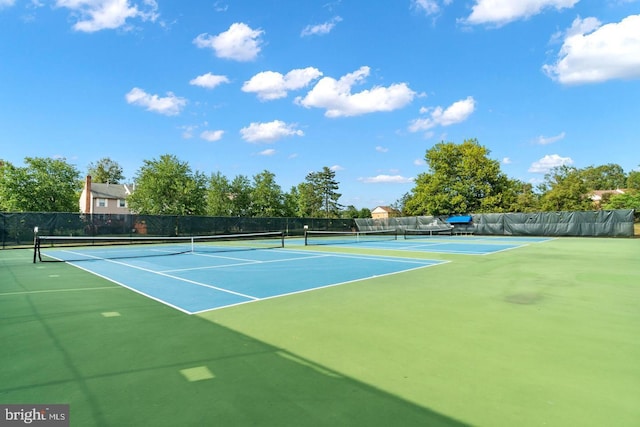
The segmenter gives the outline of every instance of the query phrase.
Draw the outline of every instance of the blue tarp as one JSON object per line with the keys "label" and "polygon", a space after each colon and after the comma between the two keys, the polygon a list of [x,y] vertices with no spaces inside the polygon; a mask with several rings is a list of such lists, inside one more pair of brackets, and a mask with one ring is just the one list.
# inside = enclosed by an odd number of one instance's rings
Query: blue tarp
{"label": "blue tarp", "polygon": [[450,224],[468,224],[472,222],[472,217],[469,215],[461,215],[459,216],[453,216],[448,218],[446,222]]}

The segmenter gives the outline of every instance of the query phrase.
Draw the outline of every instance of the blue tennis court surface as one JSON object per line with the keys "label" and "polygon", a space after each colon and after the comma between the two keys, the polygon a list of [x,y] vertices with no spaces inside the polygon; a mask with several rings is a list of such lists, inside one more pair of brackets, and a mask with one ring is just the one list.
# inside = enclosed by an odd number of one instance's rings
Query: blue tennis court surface
{"label": "blue tennis court surface", "polygon": [[365,236],[359,239],[348,237],[337,239],[318,237],[309,240],[309,245],[330,245],[335,244],[344,247],[354,247],[400,251],[425,252],[478,255],[487,255],[518,248],[532,244],[545,242],[552,239],[541,237],[509,236],[433,236],[413,237],[406,239],[402,236],[397,236],[397,240],[387,236],[377,237],[373,236],[369,242]]}
{"label": "blue tennis court surface", "polygon": [[[270,249],[208,253],[193,252],[174,255],[165,255],[126,259],[104,259],[93,255],[82,261],[67,261],[72,265],[100,276],[118,284],[189,314],[347,283],[384,275],[394,274],[435,265],[446,261],[391,257],[356,255],[284,249]],[[60,259],[77,259],[77,252],[65,250],[50,250],[47,255]]]}

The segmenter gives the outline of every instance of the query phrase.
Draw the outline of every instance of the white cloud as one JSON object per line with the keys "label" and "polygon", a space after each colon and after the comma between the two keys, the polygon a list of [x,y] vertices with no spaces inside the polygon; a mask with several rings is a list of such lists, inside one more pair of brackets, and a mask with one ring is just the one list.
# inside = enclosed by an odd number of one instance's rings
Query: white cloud
{"label": "white cloud", "polygon": [[385,153],[389,151],[389,149],[385,147],[380,146],[376,146],[375,149],[378,152]]}
{"label": "white cloud", "polygon": [[317,69],[312,67],[308,67],[303,69],[296,69],[292,70],[285,75],[277,72],[269,71],[260,72],[247,81],[243,84],[242,91],[256,93],[260,100],[272,100],[286,97],[289,90],[296,90],[306,87],[323,74]]}
{"label": "white cloud", "polygon": [[218,1],[216,1],[213,5],[215,11],[218,12],[226,12],[228,9],[229,8],[228,4]]}
{"label": "white cloud", "polygon": [[254,30],[244,23],[235,23],[230,26],[228,30],[215,36],[204,33],[197,36],[192,42],[199,48],[209,48],[213,50],[217,57],[241,61],[250,61],[256,58],[261,50],[262,38],[263,30]]}
{"label": "white cloud", "polygon": [[259,155],[264,156],[271,156],[275,154],[276,152],[276,150],[274,149],[266,149],[258,153]]}
{"label": "white cloud", "polygon": [[206,130],[208,131],[204,131],[200,134],[200,138],[210,142],[214,142],[220,140],[225,132],[222,130]]}
{"label": "white cloud", "polygon": [[198,126],[194,125],[185,125],[180,127],[179,127],[182,131],[182,138],[185,139],[191,139],[193,136],[194,131],[196,130]]}
{"label": "white cloud", "polygon": [[414,178],[410,177],[404,177],[400,175],[386,175],[383,174],[372,177],[359,178],[358,180],[365,183],[389,183],[402,184],[414,182]]}
{"label": "white cloud", "polygon": [[554,143],[561,140],[565,138],[566,134],[565,132],[561,132],[560,134],[554,136],[546,137],[541,135],[536,139],[536,143],[540,145],[546,145]]}
{"label": "white cloud", "polygon": [[259,123],[253,122],[247,127],[241,129],[240,132],[243,139],[249,142],[272,142],[288,136],[302,136],[304,135],[303,131],[296,129],[296,124],[286,124],[285,122],[278,120],[271,121],[273,122]]}
{"label": "white cloud", "polygon": [[374,112],[391,111],[401,108],[411,102],[416,95],[405,83],[393,84],[387,87],[376,86],[369,90],[365,90],[355,94],[351,93],[352,86],[363,81],[370,73],[369,67],[364,66],[353,73],[349,73],[337,80],[330,77],[325,77],[319,80],[312,90],[308,92],[306,96],[296,98],[295,102],[299,105],[309,108],[313,107],[326,109],[325,116],[333,118],[337,117],[356,116]]}
{"label": "white cloud", "polygon": [[411,5],[415,9],[423,12],[427,15],[431,15],[436,14],[440,12],[440,8],[439,4],[437,0],[412,0]]}
{"label": "white cloud", "polygon": [[640,15],[631,15],[619,22],[603,25],[595,18],[576,19],[564,35],[563,44],[559,52],[557,61],[552,64],[546,64],[542,67],[544,72],[551,78],[563,84],[574,84],[595,83],[615,79],[627,79],[640,78]]}
{"label": "white cloud", "polygon": [[184,107],[186,106],[187,100],[183,98],[175,96],[172,92],[168,92],[166,97],[161,97],[157,95],[152,95],[147,93],[138,87],[134,88],[125,95],[127,103],[143,107],[152,112],[170,116],[179,114]]}
{"label": "white cloud", "polygon": [[445,109],[440,106],[428,109],[421,108],[420,113],[429,113],[430,117],[426,118],[414,119],[409,126],[409,131],[413,132],[429,130],[437,126],[448,126],[465,121],[474,111],[476,102],[471,96],[463,100],[457,101]]}
{"label": "white cloud", "polygon": [[229,83],[230,81],[226,76],[222,75],[215,75],[209,72],[208,73],[198,76],[190,81],[189,84],[206,88],[212,89],[221,84],[225,83]]}
{"label": "white cloud", "polygon": [[14,5],[15,4],[15,0],[0,0],[0,9],[4,8],[5,7],[9,7]]}
{"label": "white cloud", "polygon": [[340,171],[346,169],[343,166],[339,165],[334,165],[330,167],[330,171],[331,170],[335,172]]}
{"label": "white cloud", "polygon": [[505,165],[513,163],[512,162],[512,160],[508,157],[504,157],[502,160],[502,164],[506,164]]}
{"label": "white cloud", "polygon": [[144,21],[155,21],[158,17],[158,6],[155,0],[144,0],[136,2],[132,2],[128,0],[56,0],[55,6],[68,9],[78,16],[78,20],[73,26],[74,30],[85,32],[94,32],[106,29],[114,29],[124,27],[128,19],[138,18]]}
{"label": "white cloud", "polygon": [[324,23],[315,25],[309,25],[304,28],[301,33],[301,37],[313,35],[322,35],[327,34],[332,31],[336,24],[342,21],[342,17],[337,16]]}
{"label": "white cloud", "polygon": [[418,158],[420,159],[415,159],[413,162],[414,165],[419,166],[424,166],[428,163],[425,162],[427,161],[423,159]]}
{"label": "white cloud", "polygon": [[546,173],[555,167],[573,164],[573,160],[569,157],[562,157],[556,154],[546,155],[542,158],[531,165],[528,171],[532,173]]}
{"label": "white cloud", "polygon": [[479,24],[491,24],[501,26],[516,20],[525,19],[529,18],[540,13],[545,9],[552,8],[559,10],[566,8],[571,8],[581,0],[475,0],[471,15],[461,22],[474,25]]}

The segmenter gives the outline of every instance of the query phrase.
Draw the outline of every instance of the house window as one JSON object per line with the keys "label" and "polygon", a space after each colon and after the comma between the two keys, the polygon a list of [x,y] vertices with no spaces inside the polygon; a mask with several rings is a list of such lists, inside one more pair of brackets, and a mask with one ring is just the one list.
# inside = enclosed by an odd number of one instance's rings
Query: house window
{"label": "house window", "polygon": [[123,199],[118,199],[118,207],[121,208],[126,208],[126,201]]}
{"label": "house window", "polygon": [[107,199],[103,198],[97,198],[96,201],[96,206],[99,207],[107,207]]}

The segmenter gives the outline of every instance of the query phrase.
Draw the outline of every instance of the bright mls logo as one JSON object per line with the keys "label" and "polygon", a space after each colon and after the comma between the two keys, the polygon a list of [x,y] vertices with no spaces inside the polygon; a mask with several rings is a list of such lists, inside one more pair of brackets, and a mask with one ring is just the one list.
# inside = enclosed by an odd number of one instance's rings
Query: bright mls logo
{"label": "bright mls logo", "polygon": [[0,405],[0,427],[18,426],[22,426],[26,425],[44,427],[69,427],[69,405],[62,404],[48,405],[15,405]]}

